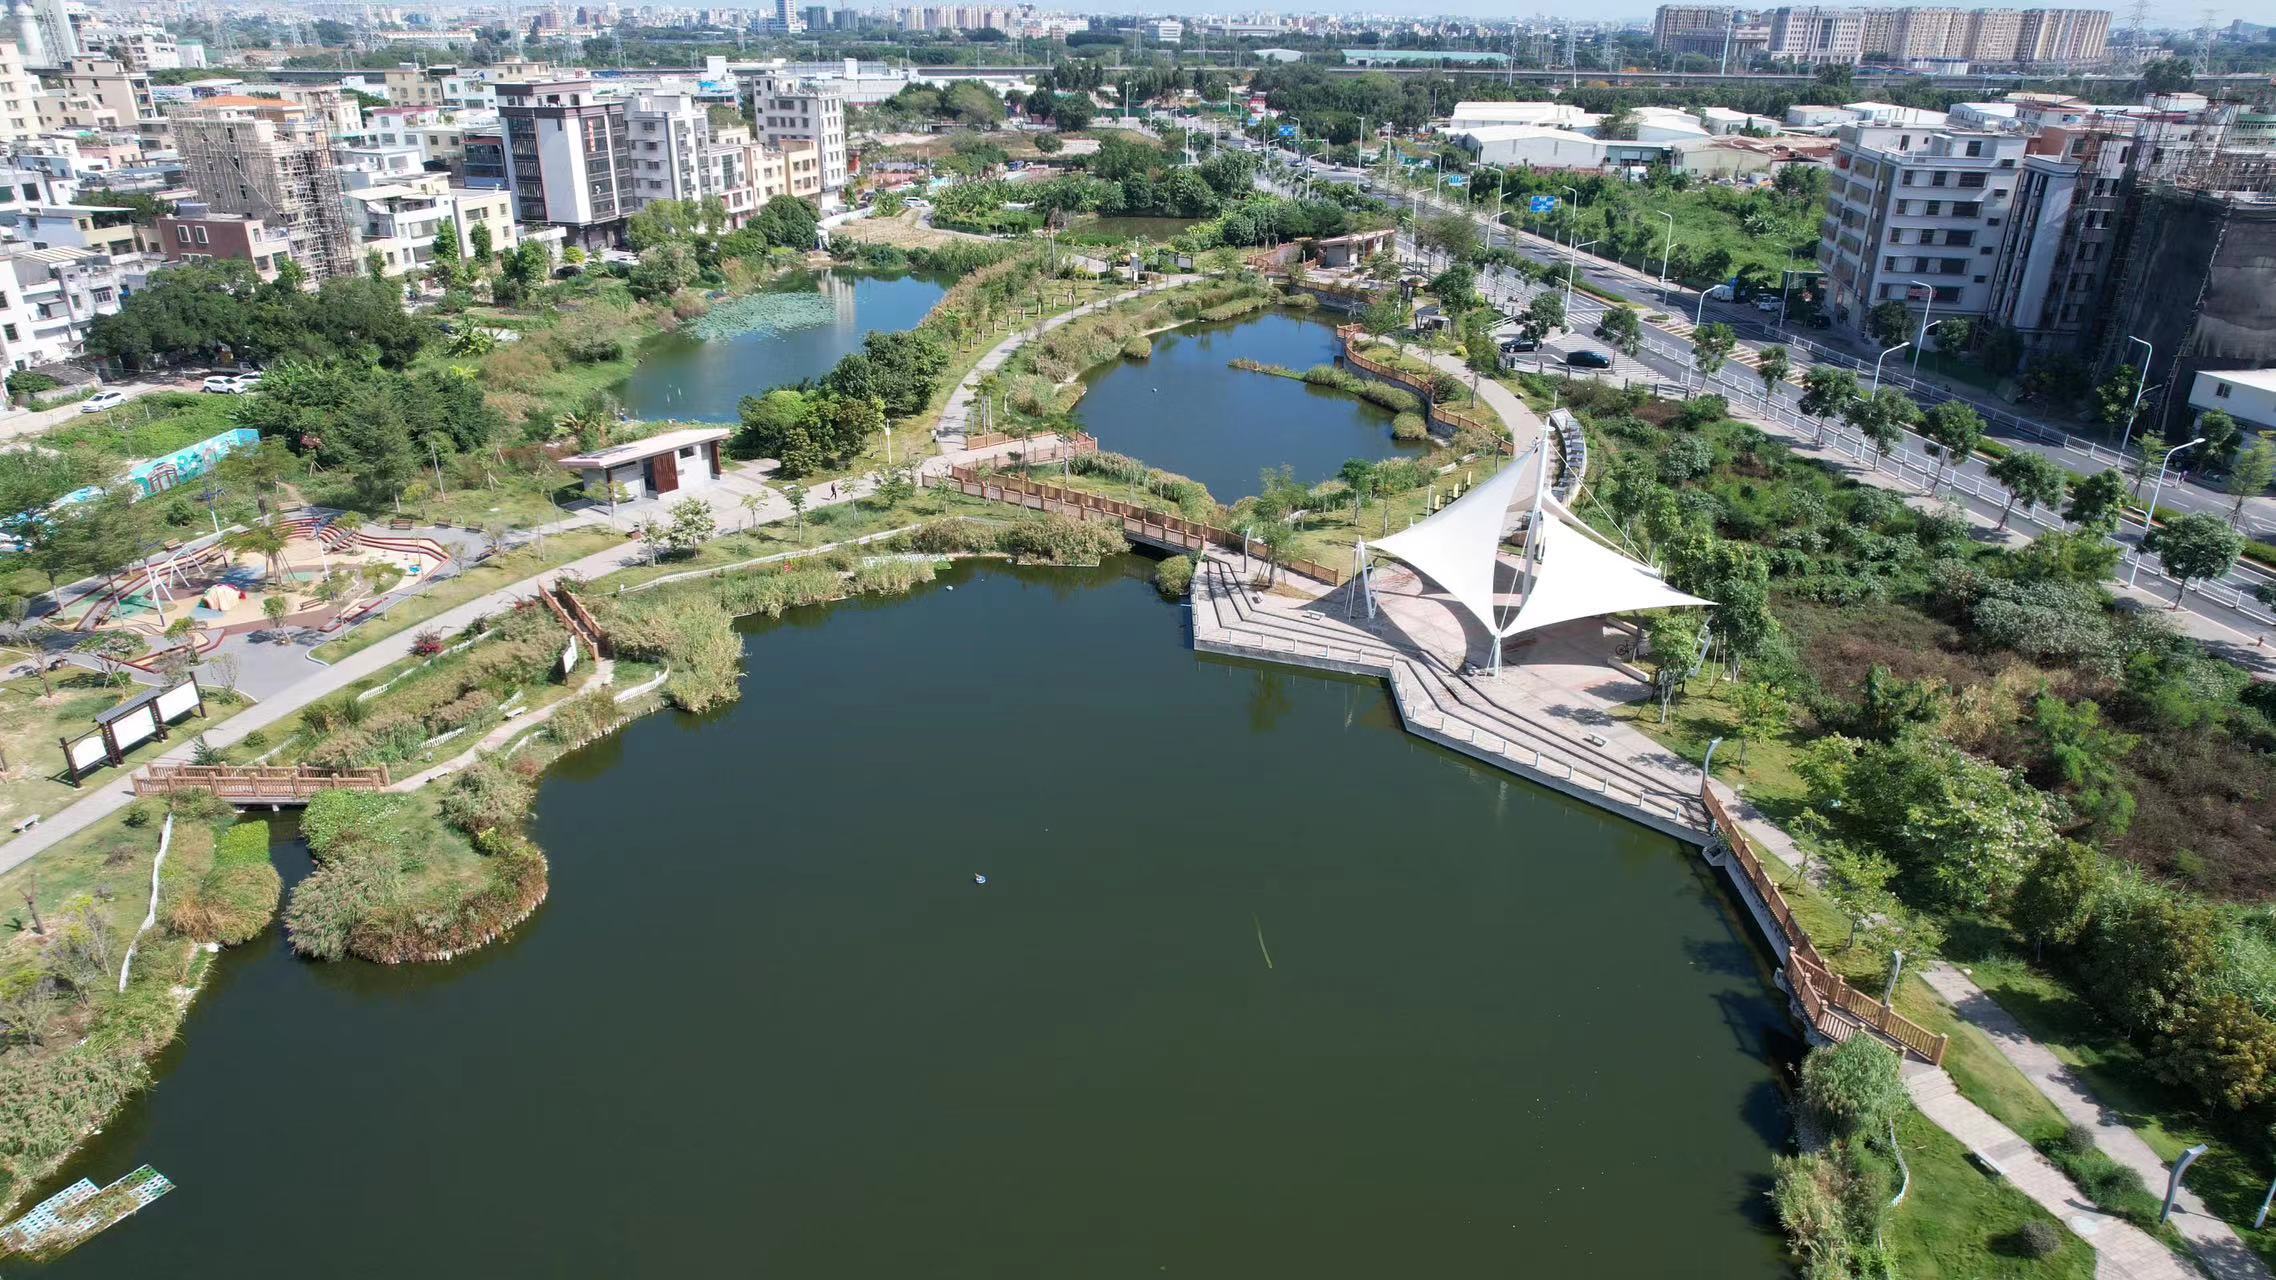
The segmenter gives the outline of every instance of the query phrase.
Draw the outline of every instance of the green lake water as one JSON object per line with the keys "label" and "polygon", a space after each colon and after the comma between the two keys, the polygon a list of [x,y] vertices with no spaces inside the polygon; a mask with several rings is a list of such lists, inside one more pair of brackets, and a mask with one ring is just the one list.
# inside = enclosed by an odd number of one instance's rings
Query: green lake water
{"label": "green lake water", "polygon": [[828,322],[776,332],[748,332],[707,342],[680,334],[661,334],[642,347],[640,364],[620,391],[634,417],[724,423],[737,421],[740,398],[826,374],[845,355],[859,349],[868,332],[914,329],[946,291],[950,281],[918,273],[881,274],[841,270],[795,273],[781,280],[778,291],[816,293],[831,303]]}
{"label": "green lake water", "polygon": [[[1155,596],[1139,559],[1086,571],[963,566],[908,599],[842,604],[748,625],[744,698],[712,715],[654,715],[562,762],[542,787],[532,830],[553,859],[552,899],[508,941],[446,966],[299,963],[275,934],[223,956],[150,1090],[67,1171],[107,1180],[147,1160],[181,1189],[40,1274],[79,1277],[996,1277],[1783,1276],[1763,1196],[1786,1127],[1778,1082],[1796,1046],[1760,958],[1697,854],[1657,835],[1432,747],[1400,730],[1381,686],[1217,661],[1190,651],[1184,610]],[[287,881],[306,873],[305,853],[283,843]]]}
{"label": "green lake water", "polygon": [[1155,467],[1200,481],[1223,503],[1258,492],[1263,469],[1287,464],[1306,485],[1330,477],[1349,458],[1379,459],[1427,454],[1429,445],[1397,443],[1391,436],[1392,413],[1348,394],[1281,377],[1230,369],[1229,360],[1243,358],[1298,371],[1335,361],[1337,350],[1332,318],[1270,310],[1226,323],[1194,326],[1157,335],[1149,360],[1113,360],[1082,375],[1087,389],[1076,410],[1077,421],[1100,440],[1102,448],[1138,457]]}

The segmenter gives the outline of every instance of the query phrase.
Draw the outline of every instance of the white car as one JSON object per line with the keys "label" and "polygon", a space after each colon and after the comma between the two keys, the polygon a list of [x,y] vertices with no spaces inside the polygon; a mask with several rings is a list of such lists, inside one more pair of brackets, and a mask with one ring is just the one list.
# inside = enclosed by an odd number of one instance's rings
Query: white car
{"label": "white car", "polygon": [[240,390],[239,381],[234,375],[216,375],[205,378],[201,385],[201,390],[208,393],[235,394]]}
{"label": "white car", "polygon": [[83,414],[91,414],[103,412],[126,404],[129,398],[124,393],[114,390],[99,392],[80,403],[79,412]]}
{"label": "white car", "polygon": [[264,375],[262,370],[252,370],[236,376],[236,390],[240,393],[248,393],[257,389],[261,385]]}
{"label": "white car", "polygon": [[1754,304],[1757,310],[1766,313],[1778,313],[1782,308],[1782,299],[1776,296],[1768,295],[1757,296]]}

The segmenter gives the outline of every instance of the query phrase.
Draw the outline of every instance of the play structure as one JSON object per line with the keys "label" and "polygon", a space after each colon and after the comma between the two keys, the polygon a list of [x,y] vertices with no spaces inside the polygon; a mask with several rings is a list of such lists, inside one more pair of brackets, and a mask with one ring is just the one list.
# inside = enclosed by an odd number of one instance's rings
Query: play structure
{"label": "play structure", "polygon": [[305,511],[274,523],[282,545],[270,556],[229,546],[230,536],[210,536],[151,555],[66,599],[55,617],[59,625],[82,631],[117,630],[156,641],[182,620],[192,623],[191,642],[200,654],[218,644],[224,635],[274,626],[266,602],[279,596],[285,600],[285,615],[303,625],[321,625],[349,611],[368,611],[370,604],[398,586],[433,574],[451,559],[448,549],[427,538],[375,533],[346,523],[337,513]]}

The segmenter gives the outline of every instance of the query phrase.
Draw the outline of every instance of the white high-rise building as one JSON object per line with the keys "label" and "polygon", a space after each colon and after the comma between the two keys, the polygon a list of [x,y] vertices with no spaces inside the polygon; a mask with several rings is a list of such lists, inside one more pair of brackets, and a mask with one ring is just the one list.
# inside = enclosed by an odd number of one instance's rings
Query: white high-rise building
{"label": "white high-rise building", "polygon": [[746,75],[739,89],[764,143],[781,151],[810,145],[819,155],[823,191],[834,192],[844,188],[847,172],[847,156],[844,99],[829,82],[760,71]]}

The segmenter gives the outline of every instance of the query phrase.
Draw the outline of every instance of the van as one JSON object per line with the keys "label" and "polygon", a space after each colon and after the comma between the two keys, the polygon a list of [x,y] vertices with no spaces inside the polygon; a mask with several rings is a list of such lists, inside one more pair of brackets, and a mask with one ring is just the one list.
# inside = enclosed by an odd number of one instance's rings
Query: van
{"label": "van", "polygon": [[1722,284],[1713,287],[1707,291],[1707,297],[1717,301],[1733,301],[1735,297],[1735,292],[1730,284]]}

